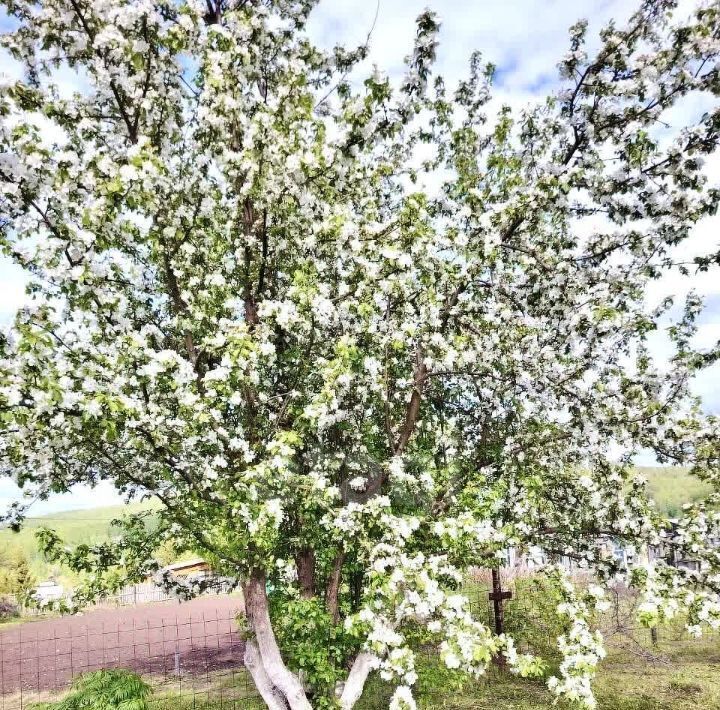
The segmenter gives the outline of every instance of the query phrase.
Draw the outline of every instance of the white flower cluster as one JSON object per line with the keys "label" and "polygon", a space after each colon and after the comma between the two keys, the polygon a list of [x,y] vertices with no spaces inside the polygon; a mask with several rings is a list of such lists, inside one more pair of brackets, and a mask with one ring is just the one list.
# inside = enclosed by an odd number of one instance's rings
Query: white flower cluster
{"label": "white flower cluster", "polygon": [[[556,567],[548,572],[563,600],[557,607],[558,614],[569,621],[569,629],[558,638],[558,647],[563,657],[560,667],[560,677],[551,677],[548,681],[548,687],[555,693],[581,703],[588,708],[595,708],[596,702],[590,685],[598,663],[606,654],[604,649],[602,636],[598,630],[592,631],[589,624],[589,610],[585,602],[570,581],[567,571],[560,567]],[[592,598],[602,596],[597,588],[593,588]]]}
{"label": "white flower cluster", "polygon": [[[410,709],[416,671],[407,630],[422,627],[437,643],[447,666],[478,674],[500,652],[520,675],[537,672],[538,662],[472,619],[458,587],[469,565],[496,566],[508,546],[568,556],[606,581],[617,575],[645,591],[640,615],[648,624],[687,610],[692,631],[720,624],[719,420],[703,414],[690,389],[697,372],[716,361],[719,350],[694,347],[703,304],[691,294],[679,314],[669,299],[649,308],[645,292],[656,277],[717,268],[712,245],[689,265],[674,259],[696,223],[717,211],[717,191],[706,168],[720,143],[717,111],[673,125],[685,97],[717,104],[720,10],[711,1],[686,18],[673,18],[674,1],[646,0],[625,26],[608,27],[591,57],[582,22],[574,27],[561,65],[562,85],[552,100],[488,115],[492,68],[473,55],[468,77],[451,90],[432,75],[439,24],[432,12],[422,12],[404,76],[396,83],[377,72],[358,83],[344,81],[367,51],[315,48],[305,32],[311,3],[301,0],[250,3],[191,0],[12,0],[0,42],[17,79],[0,81],[0,241],[3,251],[31,276],[27,302],[0,338],[0,467],[33,496],[107,480],[125,495],[159,499],[163,534],[241,576],[258,569],[298,592],[290,562],[308,547],[315,560],[332,560],[340,581],[338,614],[346,613],[349,575],[362,569],[365,587],[352,595],[361,610],[348,621],[381,658],[381,671],[399,684],[392,705]],[[601,655],[600,642],[587,626],[587,608],[607,604],[599,587],[582,600],[561,581],[564,661],[554,691],[590,703],[590,677]],[[628,463],[641,449],[688,468],[716,490],[672,523],[658,514]],[[697,562],[697,571],[618,564],[606,547],[614,539],[637,547],[656,543]],[[647,334],[668,323],[672,357],[661,368],[648,353]],[[82,90],[70,95],[62,88],[68,71],[82,77]],[[22,506],[6,515],[19,524]]]}

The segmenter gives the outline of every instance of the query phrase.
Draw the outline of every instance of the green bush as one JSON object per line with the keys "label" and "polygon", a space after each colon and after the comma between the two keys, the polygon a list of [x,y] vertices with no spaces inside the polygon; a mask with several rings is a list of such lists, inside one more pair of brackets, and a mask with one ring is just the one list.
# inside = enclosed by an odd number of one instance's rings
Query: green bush
{"label": "green bush", "polygon": [[280,648],[289,667],[300,674],[313,700],[313,707],[319,710],[336,707],[334,696],[335,683],[345,678],[350,660],[358,651],[358,641],[347,633],[342,624],[335,624],[319,599],[294,599],[279,595],[272,595],[270,608],[273,625]]}
{"label": "green bush", "polygon": [[5,549],[0,549],[0,595],[13,595],[18,598],[23,598],[32,591],[35,581],[30,571],[29,561],[23,550],[18,547],[12,547]]}
{"label": "green bush", "polygon": [[114,670],[102,670],[83,674],[74,681],[70,693],[63,699],[55,703],[36,705],[37,710],[148,710],[147,700],[152,688],[137,674],[121,669]]}

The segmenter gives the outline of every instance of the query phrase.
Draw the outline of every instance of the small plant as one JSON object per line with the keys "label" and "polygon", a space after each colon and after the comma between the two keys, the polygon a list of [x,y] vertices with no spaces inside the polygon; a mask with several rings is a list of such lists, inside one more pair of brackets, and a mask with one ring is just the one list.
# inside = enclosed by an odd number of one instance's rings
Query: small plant
{"label": "small plant", "polygon": [[147,700],[152,688],[137,674],[121,669],[95,671],[81,675],[74,682],[70,693],[63,699],[55,703],[49,703],[36,706],[36,710],[147,710],[148,706]]}
{"label": "small plant", "polygon": [[678,679],[672,679],[669,684],[670,690],[674,693],[685,696],[700,694],[703,692],[702,686],[696,683],[683,681]]}
{"label": "small plant", "polygon": [[12,597],[6,596],[0,596],[0,622],[15,618],[20,615],[20,610],[18,604]]}

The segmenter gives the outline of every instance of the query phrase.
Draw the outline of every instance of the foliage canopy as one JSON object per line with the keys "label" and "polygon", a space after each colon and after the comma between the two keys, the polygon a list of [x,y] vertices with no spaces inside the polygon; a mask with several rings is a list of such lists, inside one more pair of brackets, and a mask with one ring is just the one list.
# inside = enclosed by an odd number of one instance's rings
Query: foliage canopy
{"label": "foliage canopy", "polygon": [[[710,246],[690,264],[676,256],[694,224],[717,209],[718,189],[707,181],[703,160],[716,151],[720,126],[720,17],[714,1],[684,17],[672,0],[644,0],[626,27],[606,26],[594,55],[586,52],[586,23],[570,28],[570,49],[560,62],[561,86],[546,102],[519,110],[488,111],[493,70],[473,54],[468,77],[452,89],[432,73],[439,21],[429,10],[418,18],[414,44],[398,86],[376,70],[359,84],[348,80],[368,49],[320,51],[305,34],[310,0],[3,0],[16,25],[1,41],[25,68],[25,76],[0,88],[0,244],[30,274],[29,300],[0,344],[0,407],[3,469],[36,497],[107,479],[130,498],[154,496],[164,504],[152,530],[141,514],[126,518],[122,540],[68,550],[50,530],[42,538],[53,559],[97,576],[77,594],[80,601],[158,569],[152,553],[169,538],[205,556],[244,587],[248,613],[247,664],[270,708],[309,708],[319,688],[306,689],[282,659],[269,614],[267,586],[307,601],[357,639],[358,654],[337,703],[352,708],[372,667],[397,684],[392,708],[413,708],[414,641],[436,643],[447,667],[479,675],[498,652],[518,674],[540,673],[543,663],[473,619],[457,586],[470,565],[495,566],[507,547],[572,557],[593,569],[603,584],[618,574],[644,591],[646,622],[687,607],[693,628],[720,623],[720,556],[712,541],[720,533],[715,492],[686,509],[676,528],[654,511],[629,463],[644,448],[718,487],[718,421],[704,415],[688,389],[694,373],[718,360],[719,350],[698,351],[692,345],[702,304],[693,294],[668,332],[675,352],[668,364],[652,361],[647,336],[672,315],[670,299],[650,309],[644,297],[648,284],[668,272],[712,268],[719,259]],[[551,686],[556,692],[592,705],[590,679],[603,648],[586,621],[593,605],[602,603],[602,585],[582,593],[549,566],[568,630],[559,640],[565,660]],[[621,570],[604,543],[610,538],[642,544],[662,542],[702,561],[700,573],[673,569],[663,561]],[[674,128],[667,116],[691,95],[711,104],[709,111]],[[75,72],[84,89],[69,95],[58,83],[62,71]],[[18,505],[8,515],[19,526],[24,509]]]}

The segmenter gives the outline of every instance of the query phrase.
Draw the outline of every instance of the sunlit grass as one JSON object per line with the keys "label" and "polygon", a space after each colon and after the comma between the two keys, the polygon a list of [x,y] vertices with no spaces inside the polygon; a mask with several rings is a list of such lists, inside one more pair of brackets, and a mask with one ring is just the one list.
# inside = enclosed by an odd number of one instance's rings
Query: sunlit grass
{"label": "sunlit grass", "polygon": [[711,489],[710,485],[689,474],[686,469],[679,467],[638,467],[639,472],[648,479],[648,492],[660,511],[671,517],[675,517],[682,513],[682,504],[695,502],[710,493]]}
{"label": "sunlit grass", "polygon": [[27,519],[18,533],[14,532],[9,529],[0,529],[0,546],[20,548],[27,555],[32,573],[39,582],[53,574],[67,581],[72,579],[67,572],[47,562],[38,549],[35,533],[40,527],[48,527],[57,531],[61,538],[70,545],[84,544],[96,544],[109,540],[115,533],[111,521],[130,513],[135,513],[154,507],[148,502],[61,512]]}
{"label": "sunlit grass", "polygon": [[[716,636],[708,639],[672,642],[672,652],[669,658],[662,653],[653,661],[626,651],[612,651],[600,668],[594,686],[599,710],[720,710],[720,643]],[[558,702],[542,681],[525,680],[493,667],[481,680],[466,682],[460,689],[446,683],[446,674],[437,660],[423,659],[419,666],[421,692],[416,697],[420,709],[467,710],[544,710],[555,707],[559,710],[570,710],[570,704]],[[377,678],[372,678],[357,710],[379,710],[387,707],[393,690]]]}

